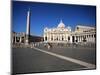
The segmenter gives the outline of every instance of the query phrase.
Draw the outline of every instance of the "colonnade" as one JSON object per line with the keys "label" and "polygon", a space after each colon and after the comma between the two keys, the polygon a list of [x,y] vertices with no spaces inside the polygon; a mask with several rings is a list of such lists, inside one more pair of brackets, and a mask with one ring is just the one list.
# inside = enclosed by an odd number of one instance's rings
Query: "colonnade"
{"label": "colonnade", "polygon": [[12,39],[11,37],[12,41],[13,45],[15,43],[24,43],[25,39],[25,33],[12,33]]}
{"label": "colonnade", "polygon": [[23,43],[23,42],[25,38],[26,37],[20,37],[22,36],[18,37],[14,36],[12,39],[12,43]]}
{"label": "colonnade", "polygon": [[46,33],[48,34],[44,34],[44,41],[52,42],[53,40],[53,42],[56,41],[54,42],[59,41],[63,41],[72,43],[75,42],[95,42],[96,34],[95,33],[93,34],[72,34],[74,35],[66,34],[54,34]]}
{"label": "colonnade", "polygon": [[73,39],[72,38],[73,42],[95,42],[96,34],[82,34],[78,35],[72,35]]}

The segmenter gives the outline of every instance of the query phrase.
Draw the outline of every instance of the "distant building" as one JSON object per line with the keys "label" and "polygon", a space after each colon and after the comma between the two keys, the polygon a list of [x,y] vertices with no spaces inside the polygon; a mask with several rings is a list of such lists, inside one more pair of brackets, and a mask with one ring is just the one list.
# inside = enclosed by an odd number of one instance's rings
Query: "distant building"
{"label": "distant building", "polygon": [[58,28],[46,28],[48,27],[44,28],[44,42],[55,43],[71,43],[82,42],[86,42],[95,43],[96,39],[95,41],[96,37],[96,28],[94,27],[85,26],[77,25],[74,32],[73,30],[72,32],[71,27],[65,27],[65,24],[61,21],[63,20],[61,20],[57,27]]}

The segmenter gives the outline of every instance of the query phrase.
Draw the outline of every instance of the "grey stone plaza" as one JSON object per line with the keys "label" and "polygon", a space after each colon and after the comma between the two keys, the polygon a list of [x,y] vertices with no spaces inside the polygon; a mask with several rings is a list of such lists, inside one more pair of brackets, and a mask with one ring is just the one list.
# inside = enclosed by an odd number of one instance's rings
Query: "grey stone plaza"
{"label": "grey stone plaza", "polygon": [[[85,66],[72,62],[74,61],[65,60],[55,56],[51,55],[48,54],[37,50],[34,48],[13,48],[13,67],[12,65],[13,69],[13,73],[30,73],[45,72],[66,71],[82,70],[85,69],[95,69],[96,67],[96,66],[92,68],[89,68]],[[74,47],[75,48],[65,47],[61,48],[57,47],[56,48],[52,48],[48,50],[48,48],[41,46],[37,46],[39,47],[35,47],[40,49],[42,50],[50,52],[61,55],[66,57],[70,57],[76,60],[84,61],[85,62],[91,64],[96,65],[96,50],[95,48],[91,48],[77,47],[76,48]]]}

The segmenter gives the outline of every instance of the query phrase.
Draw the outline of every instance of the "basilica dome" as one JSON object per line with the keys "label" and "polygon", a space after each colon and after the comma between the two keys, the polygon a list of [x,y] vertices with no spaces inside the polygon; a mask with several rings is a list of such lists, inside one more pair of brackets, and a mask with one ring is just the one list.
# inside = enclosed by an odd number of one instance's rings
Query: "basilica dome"
{"label": "basilica dome", "polygon": [[58,25],[58,28],[65,28],[65,25],[62,21],[62,19]]}

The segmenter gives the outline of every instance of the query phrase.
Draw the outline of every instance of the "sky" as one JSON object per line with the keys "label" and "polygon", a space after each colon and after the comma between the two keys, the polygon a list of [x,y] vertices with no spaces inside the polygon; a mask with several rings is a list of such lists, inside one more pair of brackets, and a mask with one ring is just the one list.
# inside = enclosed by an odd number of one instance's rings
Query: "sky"
{"label": "sky", "polygon": [[32,35],[36,35],[41,36],[43,35],[43,30],[45,27],[52,28],[56,28],[58,25],[61,19],[67,28],[69,26],[72,28],[73,32],[75,28],[78,24],[86,26],[91,26],[95,27],[96,25],[96,6],[80,5],[63,4],[47,3],[30,2],[16,1],[12,1],[12,31],[17,32],[26,32],[26,25],[27,17],[27,13],[30,7],[31,14],[30,21],[30,31]]}

